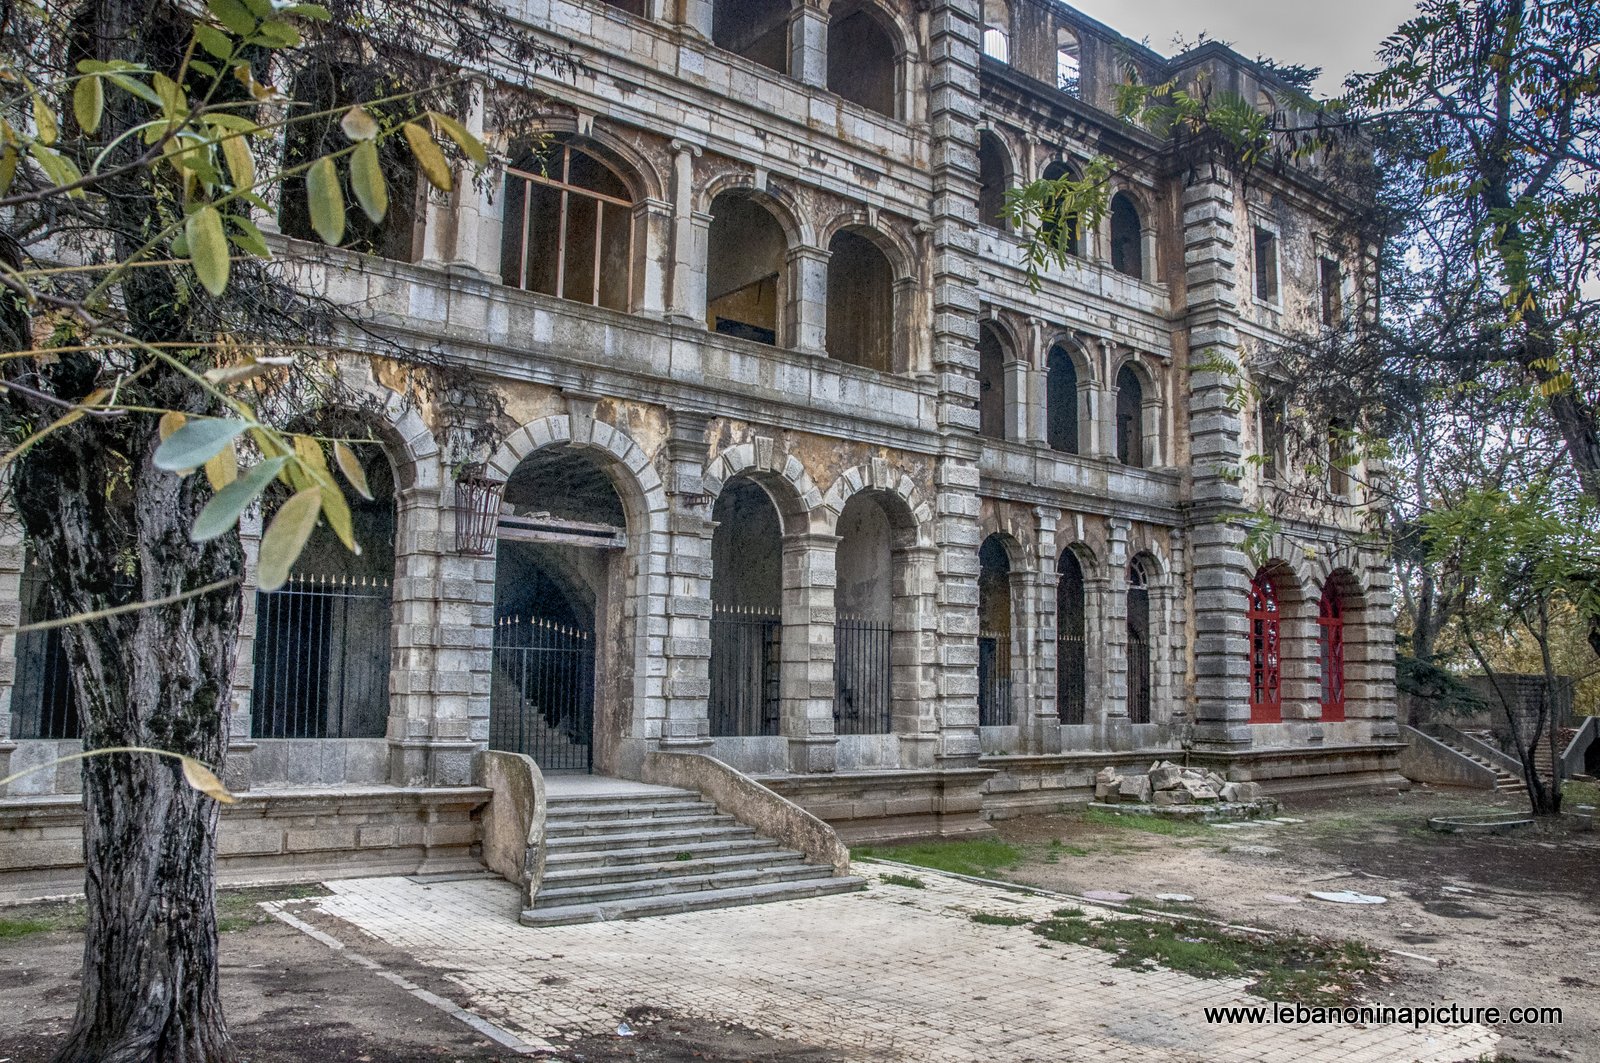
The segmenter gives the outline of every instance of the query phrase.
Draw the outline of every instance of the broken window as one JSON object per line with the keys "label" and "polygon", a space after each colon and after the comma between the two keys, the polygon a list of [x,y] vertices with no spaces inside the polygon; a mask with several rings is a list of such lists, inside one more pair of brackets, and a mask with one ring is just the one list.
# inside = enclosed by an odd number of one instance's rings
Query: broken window
{"label": "broken window", "polygon": [[1278,259],[1278,238],[1272,231],[1258,226],[1254,228],[1254,259],[1255,295],[1259,300],[1271,303],[1277,303],[1279,290]]}
{"label": "broken window", "polygon": [[980,134],[978,156],[980,186],[978,204],[979,223],[1003,230],[1006,224],[1003,214],[1005,203],[1005,194],[1010,185],[1010,168],[1004,146],[997,135],[987,132]]}
{"label": "broken window", "polygon": [[1117,271],[1136,278],[1142,278],[1144,274],[1142,243],[1143,238],[1141,221],[1136,207],[1131,198],[1124,193],[1119,193],[1112,197],[1109,211],[1111,264]]}
{"label": "broken window", "polygon": [[787,73],[789,56],[788,29],[791,7],[789,0],[716,0],[713,9],[712,37],[715,45],[781,73]]}
{"label": "broken window", "polygon": [[525,155],[506,169],[501,274],[507,285],[620,311],[628,311],[632,287],[633,203],[628,187],[613,170],[587,151],[565,140],[555,140],[537,152]]}
{"label": "broken window", "polygon": [[1056,611],[1057,631],[1057,687],[1056,700],[1059,721],[1063,724],[1081,724],[1086,722],[1086,615],[1085,586],[1082,567],[1071,549],[1062,552],[1058,565],[1058,577]]}
{"label": "broken window", "polygon": [[833,237],[829,246],[826,335],[826,346],[829,356],[849,364],[885,372],[893,371],[893,270],[887,257],[870,239],[844,229]]}
{"label": "broken window", "polygon": [[1137,374],[1129,366],[1123,365],[1116,378],[1116,451],[1118,459],[1124,465],[1139,467],[1144,466],[1143,411],[1143,388]]}
{"label": "broken window", "polygon": [[1131,723],[1151,723],[1151,665],[1150,596],[1143,564],[1138,557],[1129,566],[1127,576],[1127,713]]}
{"label": "broken window", "polygon": [[1260,421],[1260,452],[1262,459],[1262,476],[1270,480],[1278,479],[1281,474],[1285,441],[1286,404],[1281,396],[1268,394],[1262,398],[1259,411]]}
{"label": "broken window", "polygon": [[1057,451],[1074,454],[1079,453],[1078,382],[1076,367],[1070,354],[1060,344],[1051,348],[1047,360],[1047,442],[1050,448]]}
{"label": "broken window", "polygon": [[999,332],[992,324],[985,323],[980,326],[979,341],[979,396],[980,434],[988,438],[1004,440],[1006,436],[1005,424],[1006,414],[1004,371],[1005,351]]}
{"label": "broken window", "polygon": [[893,36],[870,5],[860,5],[836,7],[829,23],[827,43],[827,86],[829,90],[860,106],[890,117],[896,117],[897,57],[899,49]]}
{"label": "broken window", "polygon": [[1010,17],[1009,4],[1004,0],[985,0],[983,7],[983,26],[982,45],[984,54],[1002,63],[1009,63]]}
{"label": "broken window", "polygon": [[723,193],[714,200],[708,239],[707,276],[707,327],[715,332],[776,345],[785,293],[784,275],[787,250],[787,236],[773,215],[750,195],[736,191]]}
{"label": "broken window", "polygon": [[1056,77],[1058,89],[1078,97],[1081,93],[1080,45],[1076,34],[1066,27],[1059,27],[1057,31],[1057,55]]}
{"label": "broken window", "polygon": [[[15,675],[11,696],[12,738],[69,740],[81,737],[80,719],[61,627],[26,632],[17,636],[14,643]],[[20,587],[20,624],[28,625],[61,618],[63,611],[53,607],[43,573],[32,556],[26,556]]]}

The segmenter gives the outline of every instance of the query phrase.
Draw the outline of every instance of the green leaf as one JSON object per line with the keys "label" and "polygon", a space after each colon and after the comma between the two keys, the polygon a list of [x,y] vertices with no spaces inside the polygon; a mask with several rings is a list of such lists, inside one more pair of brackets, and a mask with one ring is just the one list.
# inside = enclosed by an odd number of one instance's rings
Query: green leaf
{"label": "green leaf", "polygon": [[[62,187],[72,184],[80,180],[82,175],[74,163],[64,155],[38,141],[33,141],[29,146],[29,152],[55,186]],[[85,198],[85,192],[81,188],[69,193],[69,198]]]}
{"label": "green leaf", "polygon": [[337,246],[343,238],[345,223],[345,206],[343,196],[334,162],[330,156],[322,156],[311,165],[306,175],[306,183],[312,227],[326,243]]}
{"label": "green leaf", "polygon": [[450,170],[446,159],[428,131],[416,122],[406,122],[402,128],[407,141],[426,179],[440,191],[450,191],[452,183]]}
{"label": "green leaf", "polygon": [[340,126],[346,137],[352,141],[369,141],[376,138],[380,130],[378,124],[364,108],[359,105],[349,108],[341,118]]}
{"label": "green leaf", "polygon": [[230,135],[221,140],[220,144],[229,172],[232,184],[235,189],[244,189],[253,187],[256,181],[256,174],[253,156],[244,137],[240,135]]}
{"label": "green leaf", "polygon": [[332,16],[328,8],[317,4],[305,3],[303,4],[294,4],[284,9],[283,13],[317,21],[329,21]]}
{"label": "green leaf", "polygon": [[75,87],[73,101],[75,117],[79,126],[84,132],[93,134],[97,129],[103,116],[104,100],[103,85],[99,77],[89,76],[78,81]]}
{"label": "green leaf", "polygon": [[472,161],[481,166],[487,165],[489,160],[485,146],[459,122],[450,116],[429,110],[428,117],[451,138]]}
{"label": "green leaf", "polygon": [[194,32],[197,41],[204,50],[216,58],[225,61],[231,59],[233,54],[233,42],[228,36],[209,24],[197,22]]}
{"label": "green leaf", "polygon": [[220,215],[214,207],[206,205],[191,213],[186,222],[185,232],[193,266],[203,286],[214,296],[220,296],[226,287],[230,269],[230,252]]}
{"label": "green leaf", "polygon": [[142,81],[121,73],[107,73],[106,77],[114,84],[133,95],[155,106],[161,106],[162,102],[158,94]]}
{"label": "green leaf", "polygon": [[225,445],[229,443],[249,426],[245,421],[232,418],[199,418],[188,421],[163,440],[152,458],[156,468],[168,471],[176,471],[200,467]]}
{"label": "green leaf", "polygon": [[58,124],[55,114],[41,94],[35,93],[31,99],[37,139],[45,145],[54,145],[58,135]]}
{"label": "green leaf", "polygon": [[298,47],[302,42],[301,34],[293,25],[285,21],[273,19],[265,21],[261,24],[259,36],[270,47],[291,48]]}
{"label": "green leaf", "polygon": [[12,145],[6,144],[0,151],[0,197],[8,192],[13,181],[20,161],[20,155]]}
{"label": "green leaf", "polygon": [[238,232],[230,234],[229,239],[233,244],[253,257],[269,261],[272,257],[271,251],[259,227],[250,219],[236,215],[230,218]]}
{"label": "green leaf", "polygon": [[371,140],[363,140],[357,145],[352,154],[350,168],[352,189],[358,202],[366,214],[374,223],[382,221],[388,206],[388,195],[375,142]]}
{"label": "green leaf", "polygon": [[206,0],[207,9],[228,29],[237,35],[246,36],[254,34],[258,20],[237,0]]}
{"label": "green leaf", "polygon": [[271,521],[261,541],[257,575],[258,589],[271,592],[282,586],[316,524],[322,503],[322,492],[313,486],[299,492],[282,505]]}
{"label": "green leaf", "polygon": [[362,498],[372,502],[374,497],[371,491],[362,466],[356,455],[345,443],[335,440],[333,446],[336,463],[346,479]]}
{"label": "green leaf", "polygon": [[272,481],[287,461],[287,457],[276,457],[260,462],[243,475],[217,491],[198,515],[190,531],[191,540],[198,542],[208,541],[223,534],[235,525],[241,514]]}

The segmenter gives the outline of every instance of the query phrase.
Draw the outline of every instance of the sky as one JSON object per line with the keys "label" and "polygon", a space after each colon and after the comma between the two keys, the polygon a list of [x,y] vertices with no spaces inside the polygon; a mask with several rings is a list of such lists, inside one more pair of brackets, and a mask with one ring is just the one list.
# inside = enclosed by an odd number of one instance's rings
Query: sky
{"label": "sky", "polygon": [[1173,36],[1179,34],[1192,43],[1203,29],[1211,39],[1224,41],[1249,58],[1262,54],[1282,62],[1324,67],[1324,73],[1314,88],[1319,95],[1336,95],[1347,73],[1375,68],[1374,53],[1382,40],[1413,13],[1415,0],[1066,0],[1069,5],[1136,41],[1148,37],[1148,46],[1162,55],[1174,54]]}

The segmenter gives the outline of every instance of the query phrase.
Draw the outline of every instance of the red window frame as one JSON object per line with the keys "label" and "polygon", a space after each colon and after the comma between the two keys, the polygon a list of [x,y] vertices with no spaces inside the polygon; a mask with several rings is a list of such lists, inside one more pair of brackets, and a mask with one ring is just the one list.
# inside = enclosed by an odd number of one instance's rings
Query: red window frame
{"label": "red window frame", "polygon": [[1319,657],[1321,665],[1321,715],[1324,722],[1338,722],[1346,719],[1346,709],[1344,671],[1344,640],[1342,607],[1336,588],[1330,584],[1324,588],[1319,609]]}
{"label": "red window frame", "polygon": [[1267,573],[1258,573],[1251,585],[1248,611],[1250,680],[1250,719],[1252,724],[1282,722],[1280,615],[1275,588]]}

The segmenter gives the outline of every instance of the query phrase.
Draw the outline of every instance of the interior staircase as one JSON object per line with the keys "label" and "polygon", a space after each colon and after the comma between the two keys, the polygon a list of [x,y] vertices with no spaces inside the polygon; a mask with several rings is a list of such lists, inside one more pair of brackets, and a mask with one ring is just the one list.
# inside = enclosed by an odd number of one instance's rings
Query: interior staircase
{"label": "interior staircase", "polygon": [[[1493,771],[1496,777],[1495,792],[1514,795],[1527,793],[1527,785],[1522,776],[1507,769],[1499,763],[1492,762],[1475,750],[1467,747],[1457,741],[1452,734],[1446,732],[1434,736],[1441,742],[1465,757]],[[1494,745],[1493,732],[1463,732],[1488,744]]]}
{"label": "interior staircase", "polygon": [[721,813],[696,792],[664,787],[639,787],[631,792],[601,793],[586,790],[563,794],[553,787],[547,804],[545,872],[532,907],[521,914],[522,924],[536,927],[625,919],[834,894],[862,889],[863,878],[836,875],[833,866],[807,863],[805,858]]}

